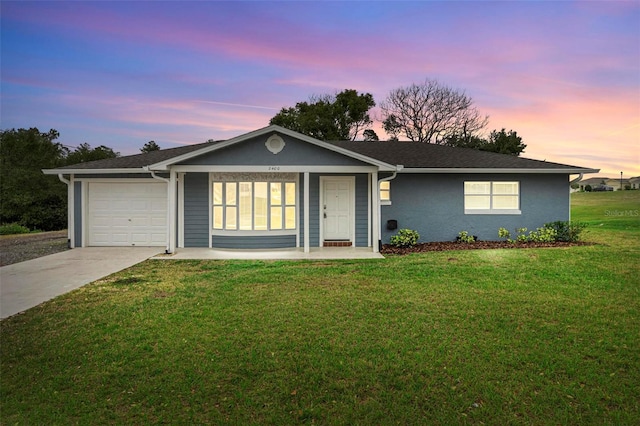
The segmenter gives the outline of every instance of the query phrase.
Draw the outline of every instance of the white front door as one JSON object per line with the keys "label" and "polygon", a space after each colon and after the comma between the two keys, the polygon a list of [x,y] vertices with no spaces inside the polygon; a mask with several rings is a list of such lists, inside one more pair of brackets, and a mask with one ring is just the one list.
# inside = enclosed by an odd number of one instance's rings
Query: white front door
{"label": "white front door", "polygon": [[322,180],[322,198],[321,203],[323,230],[323,237],[325,241],[352,241],[352,234],[355,204],[353,193],[354,181],[353,177],[324,177]]}

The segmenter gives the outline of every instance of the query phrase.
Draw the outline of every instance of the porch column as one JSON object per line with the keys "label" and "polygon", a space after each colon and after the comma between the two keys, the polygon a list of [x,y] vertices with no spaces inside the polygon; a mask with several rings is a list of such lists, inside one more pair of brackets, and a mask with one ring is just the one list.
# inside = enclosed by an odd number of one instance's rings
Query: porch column
{"label": "porch column", "polygon": [[309,172],[304,172],[304,190],[303,188],[304,204],[303,208],[304,210],[304,253],[309,253],[310,249],[310,240],[309,221],[310,215],[309,208],[310,202],[309,204],[310,191]]}
{"label": "porch column", "polygon": [[68,194],[68,224],[67,228],[68,232],[68,240],[69,248],[76,248],[75,233],[75,183],[74,176],[72,173],[69,177],[69,182],[67,186]]}
{"label": "porch column", "polygon": [[372,206],[372,238],[373,252],[375,253],[379,252],[380,228],[380,213],[379,190],[378,173],[379,172],[375,171],[371,173],[372,179],[371,192]]}
{"label": "porch column", "polygon": [[178,243],[177,248],[184,248],[184,182],[186,173],[182,172],[177,175],[178,180],[177,185],[177,223]]}
{"label": "porch column", "polygon": [[175,170],[171,169],[170,172],[170,178],[168,184],[167,210],[168,232],[167,253],[174,253],[176,246],[176,203],[177,195],[176,197],[177,183],[177,174]]}

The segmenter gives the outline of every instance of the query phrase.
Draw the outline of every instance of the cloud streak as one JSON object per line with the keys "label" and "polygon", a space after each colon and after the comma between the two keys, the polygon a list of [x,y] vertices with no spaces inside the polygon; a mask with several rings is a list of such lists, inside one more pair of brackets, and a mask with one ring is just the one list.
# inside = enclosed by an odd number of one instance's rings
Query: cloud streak
{"label": "cloud streak", "polygon": [[631,174],[640,175],[637,147],[640,143],[640,42],[637,29],[640,25],[640,6],[634,2],[601,3],[459,2],[292,2],[288,3],[236,2],[2,2],[2,127],[54,127],[72,141],[96,141],[130,154],[140,139],[162,141],[161,146],[227,138],[265,125],[278,110],[309,98],[313,94],[333,93],[348,88],[372,93],[379,104],[391,89],[432,78],[468,92],[481,111],[490,115],[490,127],[515,129],[528,146],[526,156],[567,163],[583,158],[596,162],[588,167],[618,168],[623,165]]}

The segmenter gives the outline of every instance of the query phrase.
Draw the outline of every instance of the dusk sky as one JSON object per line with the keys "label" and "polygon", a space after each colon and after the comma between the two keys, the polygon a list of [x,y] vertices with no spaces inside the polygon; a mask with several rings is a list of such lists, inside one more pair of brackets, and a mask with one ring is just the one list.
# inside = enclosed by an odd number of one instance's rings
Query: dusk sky
{"label": "dusk sky", "polygon": [[[59,130],[61,142],[72,148],[85,141],[93,146],[105,145],[124,155],[137,153],[147,141],[154,140],[163,148],[230,138],[265,126],[280,109],[308,99],[310,95],[333,93],[348,89],[371,93],[379,105],[391,90],[430,78],[468,93],[481,113],[489,115],[488,130],[514,129],[527,145],[523,157],[601,169],[599,176],[640,176],[640,2],[501,2],[245,2],[183,1],[179,2],[1,1],[1,125],[2,129],[39,127],[40,131]],[[387,138],[378,121],[374,128],[382,140]]]}

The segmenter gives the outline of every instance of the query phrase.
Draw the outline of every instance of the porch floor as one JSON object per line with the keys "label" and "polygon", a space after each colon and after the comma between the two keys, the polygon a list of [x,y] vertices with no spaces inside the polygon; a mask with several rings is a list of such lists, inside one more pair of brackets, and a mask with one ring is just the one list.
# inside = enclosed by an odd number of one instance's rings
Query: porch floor
{"label": "porch floor", "polygon": [[152,258],[154,259],[177,260],[182,259],[215,260],[228,260],[232,259],[241,260],[291,260],[314,259],[383,259],[384,257],[379,253],[374,253],[371,248],[359,247],[325,247],[321,248],[311,248],[309,253],[304,253],[303,248],[284,249],[247,250],[229,249],[193,248],[184,248],[176,249],[176,252],[172,254],[160,254]]}

